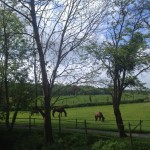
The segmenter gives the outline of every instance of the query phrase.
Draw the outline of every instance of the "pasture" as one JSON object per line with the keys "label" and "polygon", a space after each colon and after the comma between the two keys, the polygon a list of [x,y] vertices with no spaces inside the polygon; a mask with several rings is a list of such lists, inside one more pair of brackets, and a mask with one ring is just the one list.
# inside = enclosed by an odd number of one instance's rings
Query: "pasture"
{"label": "pasture", "polygon": [[[68,96],[60,96],[59,98],[57,97],[53,97],[52,102],[53,104],[55,101],[56,105],[64,105],[71,106],[83,104],[94,103],[111,103],[112,101],[112,99],[110,95],[103,94],[105,95],[80,95],[72,96],[74,95]],[[122,102],[129,102],[133,101],[133,102],[138,100],[142,100],[143,98],[143,102],[148,96],[148,95],[140,93],[124,93],[122,97]],[[40,103],[39,104],[40,106]]]}
{"label": "pasture", "polygon": [[[61,127],[64,128],[84,128],[84,123],[85,119],[87,123],[87,128],[95,129],[108,130],[117,130],[115,120],[115,118],[112,105],[109,105],[105,106],[98,106],[84,107],[72,108],[68,108],[66,109],[67,113],[67,117],[64,116],[64,113],[61,119]],[[122,104],[121,103],[120,108],[122,115],[122,117],[124,121],[125,129],[128,130],[128,124],[129,122],[131,123],[131,127],[133,130],[138,123],[139,125],[140,120],[142,120],[142,131],[150,132],[150,114],[150,102],[144,102],[146,103],[126,104]],[[16,124],[29,124],[29,119],[30,113],[28,112],[19,112],[18,116],[17,117]],[[31,117],[31,124],[34,125],[43,125],[43,119],[41,115],[36,115],[36,114]],[[95,121],[94,115],[96,111],[101,111],[106,119],[104,123],[100,121]],[[58,118],[58,113],[56,112],[54,117],[52,117],[52,124],[54,128],[58,128],[59,124],[58,125],[59,116]],[[140,126],[139,128],[138,126],[135,131],[139,131]],[[18,119],[21,118],[23,119]]]}

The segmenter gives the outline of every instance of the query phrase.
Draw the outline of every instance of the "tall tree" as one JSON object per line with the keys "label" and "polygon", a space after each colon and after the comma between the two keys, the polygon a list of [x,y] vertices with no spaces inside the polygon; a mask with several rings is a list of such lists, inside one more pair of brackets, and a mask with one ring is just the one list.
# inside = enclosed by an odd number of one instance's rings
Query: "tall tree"
{"label": "tall tree", "polygon": [[[89,38],[101,22],[106,14],[107,2],[106,0],[98,1],[98,0],[94,2],[90,0],[86,1],[78,0],[68,0],[60,1],[42,0],[44,1],[36,0],[31,0],[27,1],[21,0],[15,4],[9,1],[0,0],[4,5],[12,9],[17,13],[26,19],[30,26],[28,29],[28,34],[33,32],[33,37],[35,38],[37,50],[39,55],[39,61],[41,70],[42,78],[42,82],[44,97],[44,102],[45,118],[44,125],[45,137],[46,143],[53,143],[54,139],[53,139],[51,119],[50,110],[51,105],[52,91],[57,78],[63,77],[60,79],[71,79],[66,77],[76,68],[71,67],[74,66],[78,68],[76,63],[77,59],[71,62],[73,56],[75,56],[73,52]],[[30,32],[31,26],[33,30]],[[21,12],[19,8],[22,8]],[[65,77],[61,76],[64,75]]]}
{"label": "tall tree", "polygon": [[106,72],[108,79],[105,83],[110,88],[113,104],[114,113],[120,137],[126,136],[124,128],[124,125],[120,110],[120,102],[125,88],[132,86],[136,87],[139,83],[138,76],[142,73],[146,71],[150,68],[150,55],[147,49],[147,35],[148,31],[144,28],[143,24],[143,20],[146,13],[141,9],[139,10],[138,0],[119,0],[117,1],[112,1],[112,6],[110,12],[107,31],[106,33],[105,40],[102,42],[93,43],[87,47],[88,52],[92,54],[96,58],[98,64],[100,61],[100,68],[98,65],[97,73],[102,69],[106,69]]}
{"label": "tall tree", "polygon": [[[6,116],[6,125],[9,131],[10,130],[11,131],[13,127],[14,122],[16,117],[16,115],[14,115],[14,118],[12,122],[10,122],[10,110],[11,110],[9,94],[9,85],[10,79],[14,78],[14,75],[16,71],[18,73],[17,69],[20,69],[21,71],[21,67],[23,64],[23,60],[25,52],[24,50],[25,46],[25,41],[22,35],[18,34],[19,32],[23,32],[23,27],[17,16],[10,10],[3,6],[0,11],[1,14],[0,19],[0,23],[1,31],[0,29],[1,36],[0,40],[1,46],[0,45],[1,67],[0,73],[1,79],[2,93],[2,97],[3,101],[0,102],[2,108],[5,112]],[[19,107],[20,103],[21,102],[16,103],[18,104],[17,108]],[[15,109],[17,111],[15,112],[17,115],[18,109]],[[21,60],[22,61],[21,66],[20,64]]]}

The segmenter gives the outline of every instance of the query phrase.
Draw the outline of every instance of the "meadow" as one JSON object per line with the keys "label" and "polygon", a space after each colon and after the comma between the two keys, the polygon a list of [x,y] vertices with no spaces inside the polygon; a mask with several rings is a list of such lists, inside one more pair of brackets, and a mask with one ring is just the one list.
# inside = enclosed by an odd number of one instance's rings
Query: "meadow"
{"label": "meadow", "polygon": [[[119,149],[124,150],[128,149],[145,150],[149,150],[150,143],[149,142],[149,138],[138,138],[132,137],[132,146],[130,137],[124,138],[113,137],[110,133],[109,137],[104,131],[104,133],[95,132],[91,132],[87,131],[87,135],[83,133],[85,130],[85,119],[86,123],[88,129],[109,130],[117,130],[112,105],[100,105],[98,106],[82,107],[66,108],[67,114],[67,118],[63,115],[60,119],[60,123],[61,129],[71,129],[70,132],[66,130],[60,134],[59,121],[58,113],[55,114],[55,117],[52,117],[52,127],[53,127],[55,143],[47,147],[47,146],[43,144],[43,132],[41,129],[43,129],[43,120],[42,116],[35,114],[31,117],[29,111],[19,111],[15,125],[22,125],[21,128],[16,128],[13,133],[9,133],[2,128],[0,128],[1,135],[0,133],[0,149],[10,149],[14,150],[19,149],[25,150],[23,149],[50,149],[57,150],[59,149],[64,150],[69,149],[76,150],[76,149],[80,150],[85,149],[96,150],[101,149],[114,150]],[[140,120],[142,120],[142,132],[150,133],[150,102],[142,102],[144,103],[125,104],[121,104],[120,108],[122,115],[124,121],[125,129],[128,133],[128,124],[130,121],[132,131],[136,127]],[[94,114],[98,111],[102,111],[106,119],[105,122],[95,121]],[[77,132],[77,130],[71,130],[76,128],[81,129],[82,127],[83,132]],[[140,127],[139,125],[134,132],[140,132]],[[33,130],[31,129],[37,127],[41,126],[42,128],[37,128],[41,130]],[[29,126],[29,119],[31,122],[31,126]],[[11,116],[13,113],[11,111]]]}
{"label": "meadow", "polygon": [[[112,105],[105,105],[101,106],[81,107],[70,108],[66,108],[67,113],[67,117],[64,116],[64,113],[61,119],[61,127],[64,128],[84,128],[85,123],[84,125],[85,119],[87,124],[87,128],[93,129],[108,130],[117,130],[115,120],[115,118]],[[124,122],[125,128],[127,131],[129,128],[129,123],[131,124],[131,128],[134,129],[140,122],[141,119],[142,123],[142,131],[150,132],[150,102],[144,102],[142,103],[126,104],[122,104],[121,103],[120,108]],[[17,117],[16,124],[29,124],[29,120],[30,114],[29,112],[19,112],[18,116]],[[43,119],[41,115],[34,114],[31,118],[31,124],[37,126],[42,126],[43,124]],[[101,111],[106,119],[105,122],[97,121],[95,121],[94,115],[96,111]],[[53,116],[52,118],[52,122],[53,128],[58,128],[59,126],[59,119],[57,111],[54,118]],[[140,126],[138,126],[135,131],[139,131],[140,130]],[[23,119],[18,119],[21,118]]]}
{"label": "meadow", "polygon": [[[93,103],[91,104],[98,103],[112,103],[112,99],[110,95],[104,94],[100,94],[102,95],[75,95],[75,96],[73,95],[67,96],[53,97],[52,102],[53,103],[55,103],[55,105],[74,106],[76,105],[80,106],[82,104],[89,104]],[[134,102],[135,101],[142,100],[144,101],[148,96],[149,95],[138,93],[124,93],[122,97],[122,98],[121,102],[124,103],[124,102],[128,103],[126,102],[132,102],[130,101]],[[40,101],[39,104],[40,106]]]}

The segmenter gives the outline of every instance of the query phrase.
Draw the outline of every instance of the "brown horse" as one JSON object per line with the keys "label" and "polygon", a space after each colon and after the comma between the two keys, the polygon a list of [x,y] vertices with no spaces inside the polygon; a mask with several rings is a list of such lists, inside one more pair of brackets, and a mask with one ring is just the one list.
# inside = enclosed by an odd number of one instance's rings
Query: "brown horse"
{"label": "brown horse", "polygon": [[38,114],[39,114],[39,112],[37,108],[38,107],[32,107],[31,110],[31,116],[35,114],[33,113]]}
{"label": "brown horse", "polygon": [[64,108],[65,107],[58,106],[54,106],[52,112],[53,118],[56,111],[57,112],[60,114],[58,115],[62,117],[62,113],[64,112],[66,118],[67,114],[67,113]]}
{"label": "brown horse", "polygon": [[41,114],[44,119],[45,117],[45,113],[41,110],[43,109],[36,106],[34,107],[32,107],[31,113],[31,117],[35,112],[36,114],[40,113]]}
{"label": "brown horse", "polygon": [[96,112],[95,115],[95,121],[99,120],[97,119],[102,120],[103,123],[105,121],[105,117],[103,116],[102,112]]}

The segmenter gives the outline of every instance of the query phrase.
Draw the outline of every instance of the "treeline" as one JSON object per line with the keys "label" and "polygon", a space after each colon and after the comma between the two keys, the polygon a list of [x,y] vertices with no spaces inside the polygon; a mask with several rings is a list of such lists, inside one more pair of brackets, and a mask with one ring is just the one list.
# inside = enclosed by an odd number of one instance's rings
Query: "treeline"
{"label": "treeline", "polygon": [[[81,85],[83,86],[78,85],[80,86],[74,85],[67,85],[59,84],[55,84],[54,87],[53,92],[53,96],[62,96],[77,95],[103,95],[107,94],[106,95],[110,94],[110,90],[107,88],[98,88],[93,86],[83,85],[85,86]],[[139,93],[145,94],[149,91],[145,90],[132,90],[128,89],[123,92],[132,94],[135,93],[141,94]]]}
{"label": "treeline", "polygon": [[[53,90],[52,95],[55,96],[62,96],[79,95],[101,95],[110,94],[110,92],[108,88],[98,88],[93,86],[83,85],[85,86],[78,85],[80,86],[75,85],[71,85],[55,84]],[[42,86],[41,84],[37,84],[25,83],[14,83],[12,82],[8,84],[9,86],[9,97],[14,97],[18,92],[18,96],[19,95],[21,91],[23,97],[23,94],[25,98],[29,97],[29,99],[32,99],[41,96],[43,96],[43,91]],[[129,90],[125,90],[126,93],[143,93],[143,95],[146,91]],[[1,99],[2,94],[2,92],[0,95]],[[1,86],[0,89],[2,88]]]}
{"label": "treeline", "polygon": [[[23,99],[22,101],[28,105],[30,102],[31,101],[37,97],[42,96],[43,96],[43,91],[42,86],[41,84],[37,84],[25,83],[20,83],[10,82],[8,83],[9,93],[9,99],[10,97],[11,101],[14,101],[19,98]],[[81,86],[71,85],[55,84],[53,90],[53,96],[61,96],[78,95],[96,95],[105,94],[109,94],[109,90],[106,88],[98,88],[91,86]],[[0,96],[1,102],[3,102],[4,94],[3,92],[0,92]],[[2,86],[0,88],[1,91],[3,91]]]}
{"label": "treeline", "polygon": [[[9,97],[10,103],[9,107],[12,109],[16,107],[15,106],[20,100],[20,105],[19,109],[21,110],[24,109],[24,110],[29,108],[30,106],[34,106],[37,104],[37,100],[38,98],[38,102],[43,103],[43,93],[42,86],[41,84],[37,84],[25,83],[21,83],[9,82]],[[111,94],[108,92],[110,92],[108,88],[97,88],[93,86],[86,86],[88,85],[83,86],[71,85],[55,84],[54,86],[52,95],[55,97],[64,96],[75,96],[86,95],[90,96],[95,95],[107,95]],[[3,92],[0,92],[0,110],[1,108],[5,109],[6,104],[4,103],[5,101],[4,99],[5,97]],[[136,93],[140,93],[137,91],[126,90],[125,92],[129,94]],[[3,91],[2,86],[0,88],[1,91]],[[146,94],[144,93],[146,92],[142,91],[143,94]],[[91,106],[91,103],[90,104]]]}
{"label": "treeline", "polygon": [[61,85],[63,84],[59,85],[57,85],[59,84],[55,85],[53,91],[53,95],[56,96],[61,95],[59,96],[74,95],[96,95],[105,94],[109,94],[109,90],[106,88],[98,88],[91,86],[86,86],[88,85],[83,86],[71,85]]}

